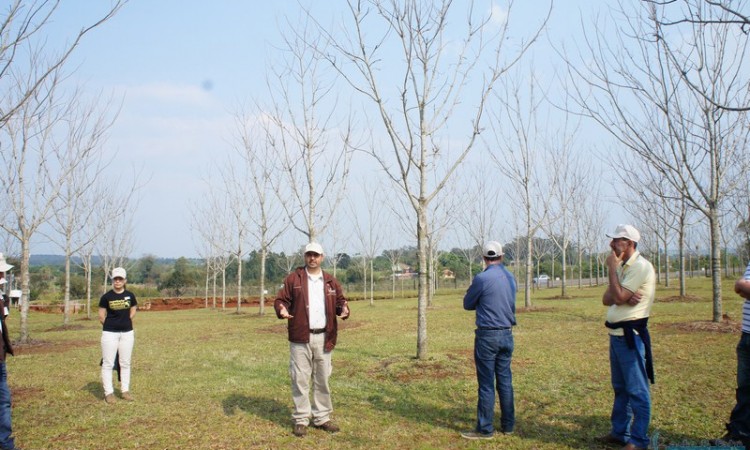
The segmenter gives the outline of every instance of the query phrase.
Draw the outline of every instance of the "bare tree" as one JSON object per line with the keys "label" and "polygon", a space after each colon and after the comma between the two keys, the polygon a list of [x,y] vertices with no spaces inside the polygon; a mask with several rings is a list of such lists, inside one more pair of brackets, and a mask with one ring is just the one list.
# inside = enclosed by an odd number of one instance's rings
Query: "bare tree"
{"label": "bare tree", "polygon": [[[383,192],[376,184],[371,191],[370,184],[366,182],[361,184],[362,196],[364,200],[364,205],[358,202],[349,201],[350,216],[353,221],[355,235],[360,243],[363,272],[363,291],[367,299],[367,276],[369,268],[370,277],[369,284],[370,288],[369,301],[370,306],[374,306],[374,273],[373,262],[382,243],[383,237],[383,230],[380,219],[380,205],[384,203]],[[365,210],[361,210],[357,206],[364,206]]]}
{"label": "bare tree", "polygon": [[221,274],[222,286],[222,312],[226,307],[226,270],[231,260],[231,256],[227,247],[229,240],[225,208],[226,202],[224,198],[219,196],[215,189],[208,185],[208,195],[190,206],[191,228],[195,246],[199,255],[205,259],[206,265],[206,286],[205,290],[206,308],[208,305],[209,281],[212,289],[212,309],[216,309],[216,279]]}
{"label": "bare tree", "polygon": [[[397,184],[416,215],[416,230],[419,264],[417,339],[417,358],[424,359],[427,355],[427,336],[426,313],[428,298],[428,241],[430,204],[451,179],[454,173],[472,149],[482,129],[485,106],[492,90],[506,71],[513,66],[536,40],[547,21],[533,27],[529,38],[520,42],[515,50],[506,54],[504,44],[510,43],[512,0],[505,17],[480,16],[470,3],[463,17],[450,0],[436,2],[416,0],[401,2],[395,0],[385,1],[349,0],[350,21],[343,27],[344,36],[335,35],[323,26],[318,27],[328,36],[327,47],[318,47],[318,54],[325,56],[349,85],[373,106],[385,132],[385,145],[372,145],[367,150],[378,162],[389,178]],[[381,49],[396,47],[403,51],[400,57],[381,58]],[[459,135],[465,136],[460,144],[446,142],[449,135],[453,138]],[[453,30],[453,24],[466,25],[462,30]],[[364,30],[383,30],[379,33],[369,33]],[[448,41],[457,44],[448,49]]]}
{"label": "bare tree", "polygon": [[46,96],[50,81],[58,79],[60,70],[65,66],[70,56],[86,35],[113,17],[123,7],[127,0],[117,0],[111,3],[98,20],[81,28],[70,41],[65,43],[55,54],[50,50],[51,42],[46,33],[54,24],[57,11],[60,4],[59,0],[12,0],[0,13],[0,91],[13,92],[13,95],[2,95],[5,99],[0,105],[0,128],[29,101],[35,96],[42,97]]}
{"label": "bare tree", "polygon": [[[642,0],[653,5],[654,9],[658,8],[663,12],[655,19],[660,31],[659,35],[663,42],[666,55],[676,64],[685,69],[680,73],[687,85],[691,88],[706,101],[718,108],[736,112],[750,112],[750,103],[742,98],[717,98],[711,95],[706,95],[699,72],[702,68],[702,64],[693,64],[683,65],[684,58],[671,48],[679,48],[682,44],[682,38],[679,32],[673,34],[669,32],[671,28],[717,26],[734,28],[733,39],[737,39],[743,46],[747,45],[748,34],[750,30],[750,14],[744,11],[747,7],[747,2],[742,0]],[[746,89],[750,89],[750,78],[738,71],[738,75],[742,74],[745,78],[736,80],[739,84],[744,85]],[[674,43],[670,43],[673,35],[678,36]]]}
{"label": "bare tree", "polygon": [[268,133],[268,142],[278,155],[283,173],[287,175],[285,187],[293,201],[281,203],[286,209],[293,228],[305,235],[308,241],[317,241],[330,222],[333,212],[329,205],[338,205],[343,197],[348,176],[352,153],[350,149],[351,121],[342,128],[336,120],[338,101],[334,97],[335,73],[326,73],[327,65],[315,49],[320,39],[319,35],[314,35],[308,23],[289,25],[296,33],[284,34],[284,45],[279,53],[281,61],[272,66],[272,74],[267,78],[268,90],[273,102],[269,117],[275,127],[274,131]]}
{"label": "bare tree", "polygon": [[582,149],[577,148],[576,140],[577,126],[571,127],[566,119],[557,132],[557,136],[552,137],[547,149],[549,161],[554,161],[551,170],[553,178],[551,185],[551,203],[547,222],[542,226],[560,251],[561,259],[561,298],[567,298],[567,272],[569,256],[568,252],[572,242],[581,205],[589,193],[588,181],[592,176],[591,166],[588,162]]}
{"label": "bare tree", "polygon": [[[15,113],[6,118],[0,130],[0,145],[4,149],[0,154],[0,160],[7,171],[6,185],[8,192],[4,200],[9,214],[3,217],[0,227],[19,241],[21,249],[21,259],[20,270],[22,295],[20,337],[20,343],[29,342],[28,318],[29,304],[29,263],[31,239],[38,232],[40,227],[48,222],[61,189],[62,181],[68,178],[75,167],[75,161],[67,161],[64,147],[55,131],[60,129],[70,111],[64,98],[58,98],[60,78],[50,78],[45,85],[46,96],[36,96],[15,106]],[[20,101],[14,92],[5,97],[5,104],[14,105]],[[17,89],[22,91],[20,83]]]}
{"label": "bare tree", "polygon": [[226,206],[223,210],[229,231],[229,237],[227,249],[237,263],[237,302],[236,313],[241,313],[242,293],[242,278],[243,258],[249,251],[246,245],[251,231],[250,209],[246,206],[248,202],[254,203],[256,194],[253,190],[251,176],[248,172],[248,164],[237,165],[231,158],[226,161],[220,170],[222,182],[220,189],[221,194],[226,200]]}
{"label": "bare tree", "polygon": [[[532,69],[527,88],[520,80],[520,75],[505,85],[503,90],[495,93],[499,101],[498,108],[492,108],[492,142],[488,142],[489,153],[496,166],[510,182],[513,192],[508,198],[518,212],[526,247],[524,252],[525,260],[524,303],[527,308],[532,307],[531,294],[531,285],[533,266],[533,239],[547,219],[549,208],[551,186],[548,177],[556,163],[550,154],[544,152],[545,129],[539,126],[542,112],[543,100],[537,97],[537,84]],[[499,151],[493,151],[496,147]]]}
{"label": "bare tree", "polygon": [[249,233],[257,240],[260,257],[259,294],[259,315],[265,315],[265,300],[266,264],[269,251],[288,226],[282,206],[289,202],[281,196],[283,192],[273,186],[278,186],[277,176],[278,172],[274,164],[276,155],[271,144],[273,140],[272,131],[266,126],[262,126],[264,132],[254,129],[251,123],[252,118],[246,113],[238,113],[236,117],[237,150],[243,158],[247,180],[250,184],[249,194],[246,205],[248,217],[252,225],[249,229]]}
{"label": "bare tree", "polygon": [[502,200],[495,172],[486,163],[481,163],[477,166],[473,166],[469,171],[463,171],[464,179],[456,184],[465,190],[457,196],[462,204],[462,213],[453,216],[458,226],[456,232],[460,234],[461,250],[468,262],[468,280],[471,281],[473,274],[473,263],[480,260],[482,246],[490,240],[498,240],[497,217],[501,208]]}
{"label": "bare tree", "polygon": [[67,122],[67,141],[63,144],[64,160],[72,166],[66,177],[61,180],[61,190],[53,207],[54,212],[51,224],[57,235],[51,237],[63,250],[65,257],[64,292],[64,326],[69,324],[71,313],[70,285],[71,275],[71,258],[95,240],[97,233],[84,235],[80,232],[92,221],[100,198],[96,183],[106,166],[101,150],[107,133],[117,116],[107,114],[107,109],[100,110],[98,99],[89,105],[75,105],[80,94],[74,93],[73,108]]}
{"label": "bare tree", "polygon": [[127,268],[130,255],[134,247],[133,232],[133,215],[130,207],[137,202],[137,193],[145,185],[141,181],[141,176],[134,168],[132,175],[121,177],[121,179],[130,180],[132,184],[123,186],[117,181],[110,181],[110,185],[103,198],[99,199],[95,220],[99,225],[99,232],[96,237],[95,244],[96,251],[100,257],[103,271],[102,292],[106,291],[109,284],[108,279],[111,270],[116,267],[123,267]]}
{"label": "bare tree", "polygon": [[[750,103],[750,90],[739,81],[748,52],[747,40],[736,40],[736,30],[727,23],[691,23],[679,48],[667,49],[661,24],[664,11],[652,3],[641,3],[631,11],[622,12],[627,28],[619,32],[620,40],[612,41],[605,34],[604,27],[597,27],[597,35],[587,41],[586,67],[569,64],[571,74],[585,82],[577,84],[575,96],[585,114],[594,119],[636,157],[660,173],[676,192],[683,193],[689,206],[701,212],[708,221],[710,232],[713,293],[713,321],[720,321],[722,314],[721,273],[721,231],[720,208],[724,200],[733,190],[734,176],[746,166],[745,150],[750,130],[745,113],[731,113],[715,106],[729,102]],[[698,68],[691,86],[685,84],[683,74],[687,69]],[[660,130],[664,133],[659,139],[653,135]],[[635,46],[636,51],[627,47],[626,43]]]}

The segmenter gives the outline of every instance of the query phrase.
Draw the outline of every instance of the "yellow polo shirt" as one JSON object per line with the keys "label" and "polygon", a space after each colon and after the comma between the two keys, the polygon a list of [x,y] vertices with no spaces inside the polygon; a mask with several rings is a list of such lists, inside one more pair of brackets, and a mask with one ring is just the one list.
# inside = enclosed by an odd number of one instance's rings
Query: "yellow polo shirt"
{"label": "yellow polo shirt", "polygon": [[[640,293],[642,297],[640,302],[636,305],[611,305],[607,311],[606,320],[611,323],[640,319],[648,317],[653,304],[655,295],[656,279],[655,271],[652,264],[642,256],[637,250],[627,261],[618,268],[617,272],[617,276],[622,287],[634,293]],[[610,335],[619,336],[624,335],[624,329],[608,329]]]}

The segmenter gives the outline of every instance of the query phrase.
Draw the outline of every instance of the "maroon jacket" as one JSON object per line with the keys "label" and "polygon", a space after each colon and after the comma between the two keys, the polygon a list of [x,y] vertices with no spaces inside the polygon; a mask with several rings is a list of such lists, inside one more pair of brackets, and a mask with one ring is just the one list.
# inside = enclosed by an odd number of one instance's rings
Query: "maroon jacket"
{"label": "maroon jacket", "polygon": [[3,344],[0,349],[0,362],[4,362],[6,357],[6,353],[12,355],[14,354],[5,320],[6,316],[4,312],[6,304],[5,295],[0,298],[0,321],[2,325],[2,336]]}
{"label": "maroon jacket", "polygon": [[[274,307],[278,318],[282,318],[279,314],[281,306],[284,306],[293,318],[288,319],[288,341],[296,343],[309,343],[309,305],[307,273],[304,267],[298,267],[295,271],[288,275],[284,281],[283,286],[278,293],[274,303]],[[343,307],[347,302],[340,284],[334,277],[324,271],[323,276],[325,296],[325,303],[326,325],[324,350],[330,352],[335,347],[337,338],[337,324],[336,315],[340,315]]]}

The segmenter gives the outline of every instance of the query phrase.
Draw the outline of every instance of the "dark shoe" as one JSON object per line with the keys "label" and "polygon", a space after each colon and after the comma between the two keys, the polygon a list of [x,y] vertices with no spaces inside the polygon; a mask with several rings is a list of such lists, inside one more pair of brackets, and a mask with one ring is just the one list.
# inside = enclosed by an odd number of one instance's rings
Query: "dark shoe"
{"label": "dark shoe", "polygon": [[293,434],[298,437],[304,437],[307,433],[307,426],[300,424],[295,424],[293,430]]}
{"label": "dark shoe", "polygon": [[647,448],[643,447],[638,447],[636,446],[632,443],[628,443],[621,449],[624,450],[647,450]]}
{"label": "dark shoe", "polygon": [[316,425],[316,428],[318,428],[330,433],[336,433],[340,431],[340,427],[331,420],[328,421],[320,425]]}
{"label": "dark shoe", "polygon": [[461,437],[466,439],[473,440],[489,440],[494,438],[494,433],[483,433],[476,431],[469,431],[460,433]]}
{"label": "dark shoe", "polygon": [[598,437],[597,436],[596,441],[602,444],[608,445],[612,445],[623,446],[627,444],[626,442],[610,434],[606,434],[608,435]]}
{"label": "dark shoe", "polygon": [[728,432],[722,437],[717,439],[712,439],[708,441],[711,446],[724,447],[743,446],[747,447],[747,445],[743,442],[741,438],[735,436]]}

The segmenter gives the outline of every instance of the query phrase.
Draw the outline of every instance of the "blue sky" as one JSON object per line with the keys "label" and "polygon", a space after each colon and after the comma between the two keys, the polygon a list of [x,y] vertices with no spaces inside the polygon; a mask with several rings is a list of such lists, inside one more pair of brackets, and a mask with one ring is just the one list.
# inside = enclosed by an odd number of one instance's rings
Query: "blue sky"
{"label": "blue sky", "polygon": [[[299,2],[290,0],[268,1],[221,0],[212,2],[189,0],[131,0],[115,17],[88,36],[76,51],[71,61],[77,68],[71,80],[84,86],[91,95],[112,95],[122,101],[122,107],[107,144],[107,151],[114,155],[117,167],[110,170],[108,177],[131,177],[135,166],[146,183],[132,212],[135,218],[135,246],[132,256],[138,257],[148,253],[164,257],[193,256],[197,255],[190,234],[190,213],[187,204],[205,196],[205,179],[211,176],[212,156],[228,150],[233,113],[239,104],[264,94],[267,64],[272,63],[276,45],[280,44],[280,34],[286,28],[285,15],[295,21],[299,14]],[[50,30],[51,39],[65,39],[102,12],[105,2],[75,1],[63,3]],[[600,3],[596,0],[559,1],[547,31],[554,43],[569,40],[579,27],[579,11],[587,18]],[[516,19],[521,23],[536,23],[545,1],[516,1],[522,9]],[[330,5],[344,5],[344,1],[311,2],[315,16],[334,21]],[[544,69],[552,54],[545,39],[535,55],[535,63]],[[40,245],[35,253],[56,253]]]}

